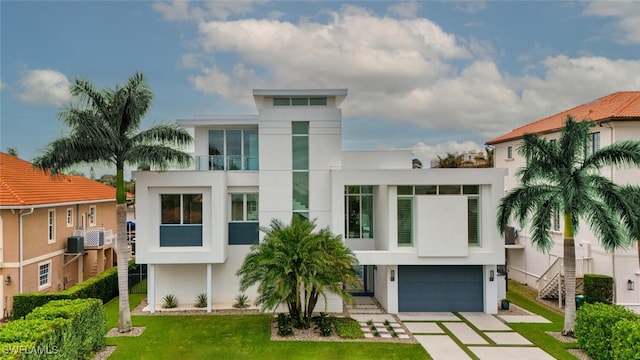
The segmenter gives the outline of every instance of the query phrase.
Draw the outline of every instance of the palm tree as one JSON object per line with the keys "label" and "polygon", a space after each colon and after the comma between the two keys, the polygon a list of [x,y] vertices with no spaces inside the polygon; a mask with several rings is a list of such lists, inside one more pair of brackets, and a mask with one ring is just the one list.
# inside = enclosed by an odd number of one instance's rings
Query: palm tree
{"label": "palm tree", "polygon": [[244,291],[258,283],[258,297],[255,303],[265,310],[274,311],[279,305],[286,305],[296,328],[309,328],[310,320],[320,295],[327,297],[327,291],[337,294],[346,302],[351,301],[351,296],[344,287],[354,285],[357,280],[355,268],[357,261],[351,250],[345,247],[340,236],[334,235],[326,228],[314,233],[316,225],[308,220],[294,220],[288,226],[275,218],[269,227],[260,228],[266,234],[262,243],[253,245],[251,251],[246,257],[242,266],[237,273],[240,278],[240,290]]}
{"label": "palm tree", "polygon": [[69,134],[50,143],[41,155],[33,161],[34,166],[56,174],[76,164],[91,164],[96,163],[116,166],[116,205],[117,233],[116,248],[118,263],[119,303],[119,319],[118,328],[120,332],[129,332],[132,328],[131,318],[128,301],[128,252],[126,238],[126,195],[124,183],[124,167],[144,163],[164,169],[171,165],[188,165],[191,160],[190,156],[177,148],[190,144],[193,139],[185,130],[173,125],[158,125],[144,131],[138,132],[142,119],[150,107],[153,95],[146,83],[142,73],[137,72],[122,86],[98,90],[87,80],[76,79],[70,90],[72,97],[78,101],[59,113],[59,118],[71,129]]}
{"label": "palm tree", "polygon": [[443,158],[438,155],[438,168],[458,168],[462,166],[463,162],[463,157],[461,154],[453,153],[447,153],[447,156]]}
{"label": "palm tree", "polygon": [[626,141],[615,143],[589,154],[589,130],[595,124],[588,120],[577,122],[569,115],[557,141],[550,141],[535,134],[526,134],[518,151],[527,160],[527,166],[519,169],[515,174],[521,184],[506,195],[499,204],[497,222],[500,233],[504,233],[512,217],[519,221],[521,227],[530,224],[532,244],[540,250],[546,252],[552,247],[553,241],[549,232],[554,212],[564,215],[564,236],[563,245],[565,278],[565,318],[563,334],[572,336],[575,320],[575,253],[574,236],[580,220],[584,219],[607,251],[631,245],[635,234],[637,240],[639,219],[636,206],[628,194],[634,186],[619,186],[600,174],[600,169],[605,166],[618,167],[628,165],[640,167],[640,141]]}

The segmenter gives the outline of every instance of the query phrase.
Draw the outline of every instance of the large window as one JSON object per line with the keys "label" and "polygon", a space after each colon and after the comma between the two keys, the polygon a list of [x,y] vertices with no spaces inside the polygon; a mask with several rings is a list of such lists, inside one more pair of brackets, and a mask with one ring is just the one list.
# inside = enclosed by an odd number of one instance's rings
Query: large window
{"label": "large window", "polygon": [[411,246],[413,242],[413,195],[467,195],[467,214],[466,218],[468,233],[468,245],[480,245],[480,206],[479,185],[417,185],[415,186],[398,186],[398,246]]}
{"label": "large window", "polygon": [[51,261],[47,261],[47,262],[40,263],[38,266],[38,278],[39,290],[42,290],[47,288],[51,286],[51,277],[50,273],[51,269]]}
{"label": "large window", "polygon": [[244,129],[226,130],[223,129],[219,130],[209,130],[209,170],[258,170],[258,134],[256,129]]}
{"label": "large window", "polygon": [[160,246],[202,246],[202,214],[203,206],[202,202],[203,194],[161,194],[161,215],[160,238]]}
{"label": "large window", "polygon": [[373,186],[345,186],[345,233],[347,238],[373,238]]}
{"label": "large window", "polygon": [[309,218],[309,127],[309,122],[292,122],[292,162],[293,172],[292,176],[293,182],[292,186],[293,214],[294,217]]}
{"label": "large window", "polygon": [[257,193],[239,193],[230,195],[231,208],[230,210],[231,218],[228,227],[228,241],[229,245],[249,245],[258,243],[259,239],[259,206],[258,201],[259,197]]}
{"label": "large window", "polygon": [[231,221],[258,221],[258,193],[249,193],[247,194],[231,194]]}
{"label": "large window", "polygon": [[55,227],[55,220],[56,222],[55,215],[55,209],[51,209],[49,210],[48,211],[48,215],[47,219],[48,223],[48,243],[53,243],[56,241],[55,232],[56,234]]}
{"label": "large window", "polygon": [[397,203],[398,212],[397,217],[398,222],[397,229],[397,238],[398,246],[413,246],[413,198],[405,196],[398,196]]}

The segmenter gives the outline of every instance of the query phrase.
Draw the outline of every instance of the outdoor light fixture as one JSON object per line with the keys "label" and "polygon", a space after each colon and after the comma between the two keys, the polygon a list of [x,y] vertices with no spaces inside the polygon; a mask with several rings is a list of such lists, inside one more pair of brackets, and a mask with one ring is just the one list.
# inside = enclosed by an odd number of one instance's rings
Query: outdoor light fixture
{"label": "outdoor light fixture", "polygon": [[395,281],[395,270],[390,270],[390,280],[391,282]]}
{"label": "outdoor light fixture", "polygon": [[495,274],[494,270],[490,270],[489,278],[489,282],[490,280],[491,282],[495,280],[494,279]]}
{"label": "outdoor light fixture", "polygon": [[635,286],[634,280],[633,282],[630,278],[627,282],[627,289],[631,291],[634,290],[634,284]]}
{"label": "outdoor light fixture", "polygon": [[11,284],[11,276],[9,275],[7,275],[5,279],[5,283],[7,286]]}

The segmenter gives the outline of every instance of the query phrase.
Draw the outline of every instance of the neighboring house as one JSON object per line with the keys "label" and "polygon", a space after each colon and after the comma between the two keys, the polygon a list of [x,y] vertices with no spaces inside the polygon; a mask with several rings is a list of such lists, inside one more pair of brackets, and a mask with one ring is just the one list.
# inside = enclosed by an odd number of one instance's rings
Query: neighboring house
{"label": "neighboring house", "polygon": [[0,304],[3,310],[3,317],[11,316],[12,298],[16,293],[58,292],[112,267],[114,231],[116,227],[115,208],[115,189],[111,187],[80,176],[57,175],[53,177],[38,169],[34,169],[31,163],[0,151]]}
{"label": "neighboring house", "polygon": [[[360,286],[352,292],[374,296],[386,310],[392,313],[412,311],[477,311],[496,314],[501,280],[497,273],[498,265],[504,264],[504,245],[495,226],[496,209],[503,190],[504,169],[413,169],[411,151],[342,151],[342,111],[340,106],[347,93],[347,89],[313,90],[253,90],[258,115],[244,116],[204,117],[176,121],[180,126],[193,129],[195,136],[195,168],[188,170],[136,172],[137,241],[136,262],[148,265],[148,299],[152,313],[161,307],[165,295],[174,294],[184,306],[193,304],[198,293],[206,293],[211,305],[232,304],[239,291],[237,272],[250,249],[262,236],[258,229],[276,219],[289,223],[293,216],[315,219],[319,227],[329,227],[333,233],[340,234],[359,260]],[[328,297],[326,310],[342,312],[342,301],[337,297]],[[246,294],[255,299],[255,288]],[[324,302],[320,300],[319,309],[324,311]]]}
{"label": "neighboring house", "polygon": [[[560,137],[560,130],[569,114],[577,120],[590,119],[598,124],[591,130],[590,152],[615,142],[629,139],[640,140],[640,90],[614,93],[593,101],[528,124],[488,141],[487,144],[495,147],[494,159],[496,168],[508,168],[508,174],[505,180],[505,190],[509,190],[517,186],[517,179],[513,176],[518,168],[525,166],[525,160],[516,152],[525,133],[537,133],[546,138],[552,140]],[[638,252],[635,247],[610,253],[606,252],[584,221],[576,236],[576,275],[579,279],[585,273],[605,274],[613,277],[615,282],[614,293],[614,301],[640,312],[640,273],[638,261]],[[552,234],[554,245],[549,254],[544,254],[531,247],[529,230],[525,229],[517,229],[508,236],[507,253],[508,270],[510,278],[538,289],[543,297],[558,298],[558,274],[562,272],[563,219],[558,213],[552,220]],[[640,169],[613,169],[607,168],[602,174],[620,184],[640,184]]]}

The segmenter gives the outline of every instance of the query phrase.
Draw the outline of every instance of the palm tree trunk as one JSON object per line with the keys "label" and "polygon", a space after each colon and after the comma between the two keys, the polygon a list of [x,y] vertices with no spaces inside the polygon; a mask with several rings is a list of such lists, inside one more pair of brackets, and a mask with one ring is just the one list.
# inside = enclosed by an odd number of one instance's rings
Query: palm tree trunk
{"label": "palm tree trunk", "polygon": [[576,268],[574,232],[572,222],[572,213],[564,213],[564,239],[563,244],[564,260],[563,258],[564,266],[565,296],[565,319],[562,334],[566,336],[573,336],[576,314],[575,292],[576,288],[576,280],[575,276]]}
{"label": "palm tree trunk", "polygon": [[126,194],[124,190],[124,186],[123,169],[117,169],[116,190],[116,215],[117,225],[116,248],[118,280],[119,302],[119,312],[118,331],[121,333],[130,332],[132,329],[132,323],[129,305],[128,288],[128,265],[129,255],[126,234],[126,214],[127,210],[126,199]]}

